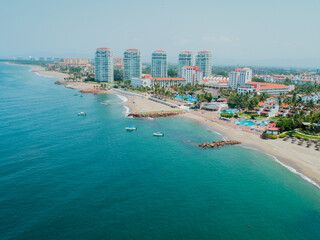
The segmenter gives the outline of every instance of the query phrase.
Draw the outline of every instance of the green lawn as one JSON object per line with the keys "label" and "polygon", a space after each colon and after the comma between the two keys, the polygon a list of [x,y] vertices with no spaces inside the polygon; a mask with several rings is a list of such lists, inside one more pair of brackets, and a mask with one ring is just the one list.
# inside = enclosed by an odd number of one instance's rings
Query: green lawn
{"label": "green lawn", "polygon": [[320,136],[309,136],[301,133],[293,132],[288,132],[284,134],[287,135],[292,135],[297,137],[298,138],[303,138],[307,139],[320,140]]}
{"label": "green lawn", "polygon": [[[240,113],[238,114],[240,118],[242,118],[251,119],[251,115],[244,113]],[[263,116],[258,116],[254,118],[256,119],[254,120],[265,120],[268,118]]]}
{"label": "green lawn", "polygon": [[305,138],[309,139],[320,140],[320,136],[312,136],[304,135],[303,133],[299,133],[295,132],[292,134],[298,137]]}

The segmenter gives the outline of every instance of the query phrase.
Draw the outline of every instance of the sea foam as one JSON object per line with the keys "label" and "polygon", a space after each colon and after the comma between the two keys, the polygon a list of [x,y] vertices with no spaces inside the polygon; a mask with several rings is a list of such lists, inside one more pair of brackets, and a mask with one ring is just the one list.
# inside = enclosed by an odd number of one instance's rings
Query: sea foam
{"label": "sea foam", "polygon": [[[299,176],[306,181],[310,183],[320,189],[320,186],[313,180],[303,174],[299,172],[294,168],[285,164],[282,162],[275,156],[271,154],[264,152],[262,153],[264,153],[270,157],[278,163],[287,169],[291,172]],[[258,149],[253,147],[243,146],[244,147],[248,149],[252,149],[260,152],[263,152]]]}

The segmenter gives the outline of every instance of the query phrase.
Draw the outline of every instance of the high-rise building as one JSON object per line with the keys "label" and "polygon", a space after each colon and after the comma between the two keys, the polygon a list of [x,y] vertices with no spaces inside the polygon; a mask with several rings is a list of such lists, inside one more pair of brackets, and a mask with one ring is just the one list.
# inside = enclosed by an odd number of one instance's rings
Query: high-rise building
{"label": "high-rise building", "polygon": [[189,66],[193,67],[194,65],[194,53],[189,51],[184,51],[179,54],[178,67],[178,76],[181,77],[182,77],[182,68],[185,66]]}
{"label": "high-rise building", "polygon": [[95,77],[96,81],[101,82],[110,82],[112,83],[114,79],[113,66],[113,53],[111,49],[109,48],[99,48],[96,50],[95,61]]}
{"label": "high-rise building", "polygon": [[127,49],[124,53],[124,60],[123,58],[124,66],[124,80],[131,80],[131,78],[140,78],[142,73],[142,69],[141,54],[139,50],[137,49]]}
{"label": "high-rise building", "polygon": [[167,60],[167,53],[161,50],[157,50],[152,53],[152,71],[151,73],[152,77],[156,78],[158,77],[162,78],[166,78],[167,76],[168,65]]}
{"label": "high-rise building", "polygon": [[203,77],[211,77],[212,69],[212,53],[207,51],[199,51],[196,57],[196,61],[195,65],[199,67],[199,69],[203,71]]}
{"label": "high-rise building", "polygon": [[195,66],[194,67],[190,66],[184,66],[182,69],[182,78],[184,78],[185,79],[187,84],[190,83],[192,85],[198,84],[202,82],[203,77],[203,73],[202,70],[199,69],[199,67]]}
{"label": "high-rise building", "polygon": [[229,85],[232,89],[233,90],[240,87],[245,87],[246,83],[251,81],[252,79],[252,70],[248,68],[236,68],[235,71],[229,73]]}

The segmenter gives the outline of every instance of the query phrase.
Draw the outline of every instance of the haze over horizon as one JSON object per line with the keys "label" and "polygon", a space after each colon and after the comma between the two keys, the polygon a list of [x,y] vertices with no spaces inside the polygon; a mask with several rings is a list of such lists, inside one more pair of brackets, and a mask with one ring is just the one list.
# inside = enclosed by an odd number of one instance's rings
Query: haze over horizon
{"label": "haze over horizon", "polygon": [[47,2],[36,0],[25,1],[17,0],[4,2],[5,7],[0,8],[0,58],[27,56],[39,57],[43,56],[58,57],[84,57],[93,58],[96,47],[109,47],[113,49],[115,57],[120,57],[127,48],[137,48],[141,50],[144,62],[150,62],[152,51],[160,49],[165,50],[168,54],[169,63],[176,63],[179,52],[186,50],[195,51],[207,50],[213,52],[213,65],[245,65],[291,67],[312,67],[316,68],[320,66],[320,32],[316,30],[315,25],[320,22],[320,17],[318,13],[320,2],[316,0],[296,1],[284,0],[280,2],[275,0],[265,1],[244,0],[240,2],[235,0],[221,1],[200,0],[196,2],[177,0],[173,2],[165,0],[157,2],[144,0],[134,1],[108,2],[96,0],[90,1],[78,0]]}

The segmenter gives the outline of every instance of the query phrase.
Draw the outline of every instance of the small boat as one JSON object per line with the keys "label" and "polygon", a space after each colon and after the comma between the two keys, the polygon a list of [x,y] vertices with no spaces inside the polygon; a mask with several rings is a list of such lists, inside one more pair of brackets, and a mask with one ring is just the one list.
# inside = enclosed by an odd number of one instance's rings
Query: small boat
{"label": "small boat", "polygon": [[86,113],[84,112],[80,112],[79,111],[78,116],[86,116]]}
{"label": "small boat", "polygon": [[164,136],[164,134],[159,132],[155,132],[157,133],[153,133],[153,136]]}
{"label": "small boat", "polygon": [[124,128],[128,131],[138,130],[136,129],[138,128],[131,126]]}

